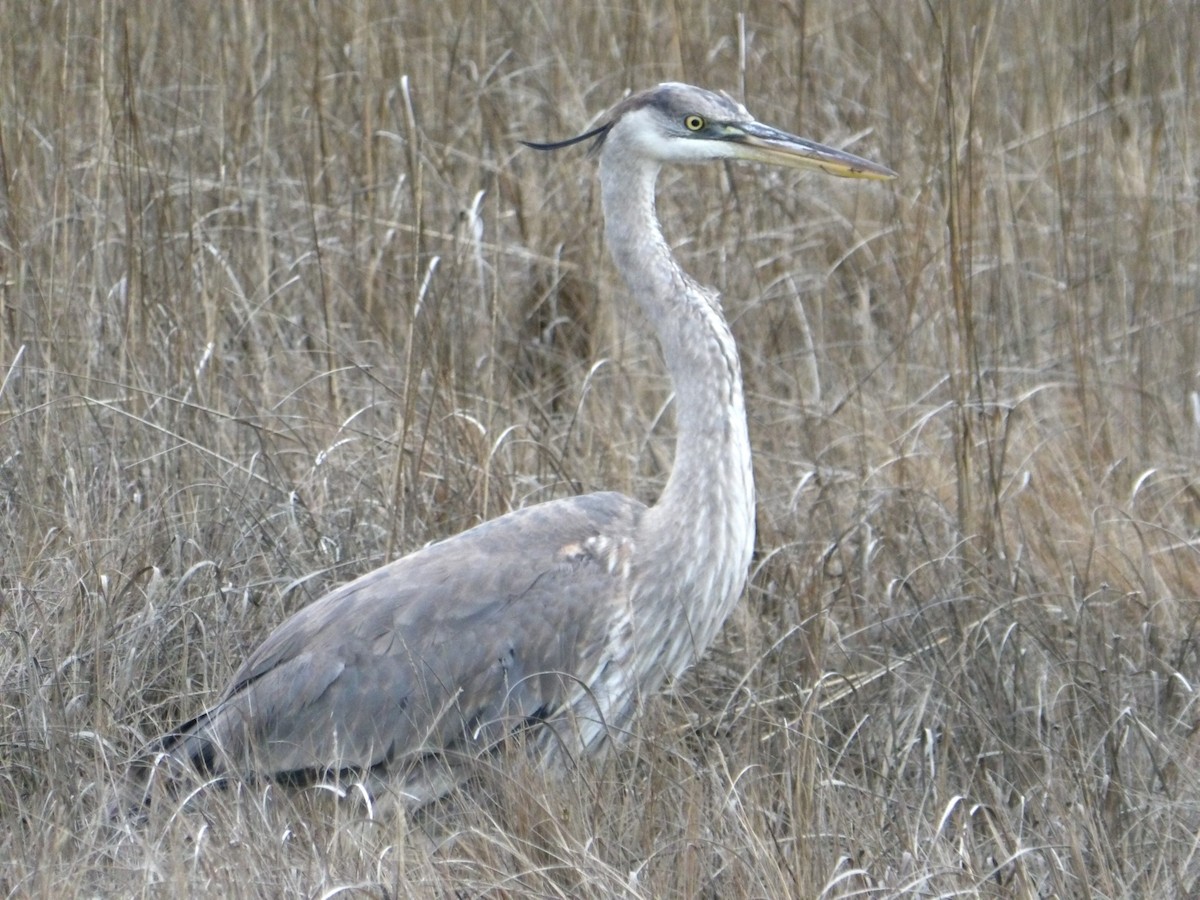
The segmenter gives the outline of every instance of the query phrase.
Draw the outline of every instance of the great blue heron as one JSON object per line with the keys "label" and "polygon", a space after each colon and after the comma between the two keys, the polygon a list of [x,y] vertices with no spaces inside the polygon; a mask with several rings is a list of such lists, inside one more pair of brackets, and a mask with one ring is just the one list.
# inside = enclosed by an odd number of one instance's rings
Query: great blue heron
{"label": "great blue heron", "polygon": [[444,790],[453,761],[497,747],[519,730],[530,749],[548,762],[591,752],[625,732],[642,698],[679,674],[709,646],[743,591],[754,538],[754,487],[738,354],[715,292],[696,284],[675,262],[655,214],[655,184],[661,164],[736,159],[818,170],[838,176],[887,180],[895,173],[876,163],[764,126],[730,97],[674,82],[627,97],[591,132],[557,143],[528,145],[545,151],[592,139],[597,153],[607,242],[617,267],[659,340],[674,390],[677,432],[674,465],[659,501],[650,507],[618,493],[597,493],[552,501],[515,511],[378,568],[318,599],[279,625],[237,671],[217,704],[156,744],[161,757],[176,767],[194,768],[217,778],[354,772],[383,774],[413,805]]}

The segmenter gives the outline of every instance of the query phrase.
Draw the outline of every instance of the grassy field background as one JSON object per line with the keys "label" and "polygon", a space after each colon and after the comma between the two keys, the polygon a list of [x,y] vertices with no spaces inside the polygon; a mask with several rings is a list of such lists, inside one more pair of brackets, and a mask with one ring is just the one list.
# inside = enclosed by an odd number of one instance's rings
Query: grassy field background
{"label": "grassy field background", "polygon": [[[639,896],[643,897],[1192,896],[1200,889],[1200,293],[1200,22],[1187,2],[654,2],[0,3],[0,893],[6,896]],[[563,781],[511,764],[462,802],[453,843],[433,854],[401,816],[366,825],[355,805],[269,787],[212,793],[189,810],[156,808],[144,829],[103,829],[103,799],[144,740],[197,713],[274,624],[333,585],[431,541],[523,504],[605,487],[653,500],[670,466],[672,432],[665,374],[604,250],[593,162],[576,149],[544,157],[517,143],[582,132],[625,92],[671,78],[731,91],[765,122],[878,159],[902,176],[884,186],[740,166],[665,172],[659,208],[682,263],[702,281],[719,286],[742,351],[760,498],[757,548],[748,595],[712,651],[668,694],[654,700],[627,750]]]}

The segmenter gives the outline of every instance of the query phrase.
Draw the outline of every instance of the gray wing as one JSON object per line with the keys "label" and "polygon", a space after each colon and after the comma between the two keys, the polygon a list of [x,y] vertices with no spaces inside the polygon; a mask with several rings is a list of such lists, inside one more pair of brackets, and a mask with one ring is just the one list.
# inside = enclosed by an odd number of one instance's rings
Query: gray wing
{"label": "gray wing", "polygon": [[262,775],[314,770],[366,769],[414,755],[490,746],[525,722],[553,718],[586,691],[590,677],[603,669],[613,623],[627,622],[629,550],[645,506],[617,493],[599,493],[541,504],[503,516],[377,569],[315,601],[282,623],[238,670],[220,702],[163,743],[164,750],[217,774],[237,771]]}

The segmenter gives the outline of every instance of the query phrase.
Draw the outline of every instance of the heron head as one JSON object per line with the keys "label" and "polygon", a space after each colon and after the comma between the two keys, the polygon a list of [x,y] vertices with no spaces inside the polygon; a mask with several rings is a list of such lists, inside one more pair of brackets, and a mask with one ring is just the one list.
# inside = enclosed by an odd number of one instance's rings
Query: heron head
{"label": "heron head", "polygon": [[553,144],[528,144],[539,149],[553,149],[595,137],[594,149],[611,147],[629,155],[659,163],[692,163],[726,159],[745,160],[795,168],[816,169],[835,176],[884,180],[897,176],[891,169],[852,154],[796,136],[758,122],[742,105],[726,95],[679,83],[665,83],[626,98],[612,110],[605,124],[579,137]]}

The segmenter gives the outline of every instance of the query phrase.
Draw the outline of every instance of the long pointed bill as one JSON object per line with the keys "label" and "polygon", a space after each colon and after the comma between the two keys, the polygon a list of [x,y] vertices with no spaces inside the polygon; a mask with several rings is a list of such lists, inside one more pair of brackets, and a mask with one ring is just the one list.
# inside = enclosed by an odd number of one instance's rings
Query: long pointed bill
{"label": "long pointed bill", "polygon": [[846,152],[798,137],[758,123],[751,123],[729,127],[727,140],[737,147],[736,158],[795,168],[814,169],[839,177],[885,180],[897,177],[897,173],[886,167]]}

